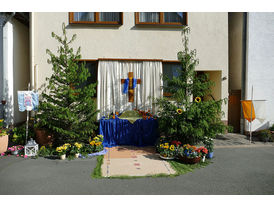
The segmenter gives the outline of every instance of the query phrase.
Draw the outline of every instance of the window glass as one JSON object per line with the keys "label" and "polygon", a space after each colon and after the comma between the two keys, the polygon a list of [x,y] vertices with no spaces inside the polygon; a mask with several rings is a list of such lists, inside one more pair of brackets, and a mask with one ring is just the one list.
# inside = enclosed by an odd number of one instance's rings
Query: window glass
{"label": "window glass", "polygon": [[99,15],[99,21],[106,21],[110,22],[115,21],[120,21],[120,13],[118,12],[100,12]]}
{"label": "window glass", "polygon": [[142,22],[159,22],[159,12],[140,12],[139,15],[139,21]]}
{"label": "window glass", "polygon": [[73,14],[74,19],[72,20],[77,21],[95,21],[94,16],[94,12],[74,12],[74,16]]}
{"label": "window glass", "polygon": [[179,23],[183,22],[183,12],[164,12],[164,22],[169,23],[170,23],[174,22]]}

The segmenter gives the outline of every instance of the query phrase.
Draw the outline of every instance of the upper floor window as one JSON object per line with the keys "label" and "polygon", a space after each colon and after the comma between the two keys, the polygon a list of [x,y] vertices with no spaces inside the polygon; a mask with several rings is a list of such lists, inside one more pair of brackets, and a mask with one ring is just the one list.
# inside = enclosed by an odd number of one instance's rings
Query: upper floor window
{"label": "upper floor window", "polygon": [[180,26],[181,25],[187,25],[187,13],[185,12],[136,12],[135,15],[135,24],[138,25],[176,25]]}
{"label": "upper floor window", "polygon": [[70,12],[69,15],[69,23],[74,24],[88,24],[107,25],[122,25],[123,23],[123,13],[121,12]]}

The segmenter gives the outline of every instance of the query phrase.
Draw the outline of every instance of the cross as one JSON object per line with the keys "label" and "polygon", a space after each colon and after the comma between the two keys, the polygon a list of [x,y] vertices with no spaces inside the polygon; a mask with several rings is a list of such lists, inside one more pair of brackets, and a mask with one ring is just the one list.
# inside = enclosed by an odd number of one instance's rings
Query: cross
{"label": "cross", "polygon": [[[128,75],[129,81],[128,90],[128,94],[129,100],[127,101],[131,102],[134,102],[134,89],[132,88],[133,84],[133,72],[129,72]],[[141,79],[137,79],[137,84],[140,84],[141,83]],[[121,79],[121,83],[124,84],[126,79]]]}

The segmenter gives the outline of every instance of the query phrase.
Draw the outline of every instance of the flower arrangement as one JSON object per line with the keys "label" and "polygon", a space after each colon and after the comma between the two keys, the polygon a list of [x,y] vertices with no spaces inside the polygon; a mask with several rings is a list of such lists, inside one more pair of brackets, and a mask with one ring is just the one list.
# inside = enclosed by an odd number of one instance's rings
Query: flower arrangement
{"label": "flower arrangement", "polygon": [[201,147],[197,149],[196,152],[201,156],[206,156],[208,154],[208,150],[204,147]]}
{"label": "flower arrangement", "polygon": [[188,144],[187,144],[183,145],[183,146],[179,148],[179,155],[181,155],[182,157],[191,158],[189,159],[194,158],[200,157],[200,153],[197,152],[197,148],[198,147],[194,146]]}
{"label": "flower arrangement", "polygon": [[24,148],[24,146],[20,145],[15,145],[17,146],[8,147],[8,151],[12,152],[19,151],[23,150]]}
{"label": "flower arrangement", "polygon": [[170,158],[171,157],[175,157],[176,152],[175,147],[175,145],[171,144],[171,145],[168,143],[163,143],[165,144],[160,144],[159,148],[159,152],[162,157],[166,157]]}
{"label": "flower arrangement", "polygon": [[93,152],[98,152],[103,150],[103,143],[102,145],[103,141],[103,135],[98,135],[92,139],[89,144],[90,144],[92,151]]}
{"label": "flower arrangement", "polygon": [[66,154],[68,150],[71,146],[69,143],[67,143],[62,146],[56,148],[56,150],[59,156],[65,155]]}
{"label": "flower arrangement", "polygon": [[81,151],[82,146],[83,148],[83,144],[76,142],[70,147],[69,154],[71,155],[75,155],[80,153]]}

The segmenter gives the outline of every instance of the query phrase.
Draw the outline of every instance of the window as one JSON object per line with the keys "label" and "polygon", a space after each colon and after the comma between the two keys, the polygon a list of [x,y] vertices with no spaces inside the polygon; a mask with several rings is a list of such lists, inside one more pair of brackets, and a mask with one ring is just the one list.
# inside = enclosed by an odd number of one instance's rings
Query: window
{"label": "window", "polygon": [[136,12],[135,15],[135,24],[138,25],[175,25],[173,26],[187,25],[187,13],[185,12]]}
{"label": "window", "polygon": [[72,24],[88,24],[107,25],[122,25],[123,23],[123,13],[121,12],[69,12],[69,23]]}
{"label": "window", "polygon": [[[173,62],[171,63],[163,63],[163,76],[165,76],[169,78],[170,79],[172,79],[174,77],[178,77],[179,75],[179,70],[181,70],[181,65],[182,64]],[[171,95],[171,94],[166,92],[164,88],[164,94],[162,94],[166,97],[172,96]],[[164,87],[165,86],[167,85],[167,81],[164,80],[163,83]]]}

